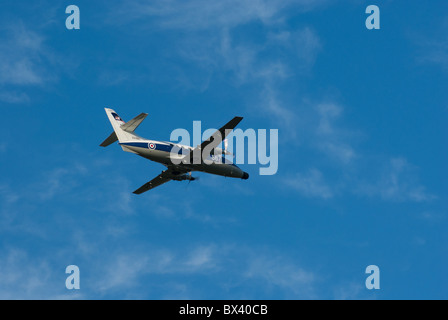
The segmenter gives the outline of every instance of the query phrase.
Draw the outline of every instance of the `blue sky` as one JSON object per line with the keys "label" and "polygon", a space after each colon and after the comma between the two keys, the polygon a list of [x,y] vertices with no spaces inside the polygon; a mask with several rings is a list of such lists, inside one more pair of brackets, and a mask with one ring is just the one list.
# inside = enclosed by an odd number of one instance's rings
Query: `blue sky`
{"label": "blue sky", "polygon": [[[448,10],[447,2],[292,0],[210,2],[205,0],[173,1],[91,1],[59,2],[3,1],[0,7],[0,103],[3,131],[0,143],[0,298],[85,299],[447,299],[447,150]],[[190,184],[171,182],[138,197],[131,192],[163,170],[163,166],[123,152],[116,144],[105,149],[98,146],[112,131],[103,107],[113,107],[125,121],[144,111],[150,114],[137,132],[147,138],[167,140],[173,128],[191,129],[193,120],[201,120],[203,128],[218,127],[236,115],[244,116],[240,128],[279,129],[279,170],[274,176],[258,176],[259,165],[240,165],[251,177],[247,181],[200,174],[201,180]],[[81,289],[70,291],[65,288],[65,266],[76,264],[81,271]],[[81,14],[81,30],[65,29],[65,7],[78,4]],[[376,3],[381,11],[381,30],[366,30],[366,6]],[[366,290],[366,266],[374,264],[381,269],[381,290]]]}

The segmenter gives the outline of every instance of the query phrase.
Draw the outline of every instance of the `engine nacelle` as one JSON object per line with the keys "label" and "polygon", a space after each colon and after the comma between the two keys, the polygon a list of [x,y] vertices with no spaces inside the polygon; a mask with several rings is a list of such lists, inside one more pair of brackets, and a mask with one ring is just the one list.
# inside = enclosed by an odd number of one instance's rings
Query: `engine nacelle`
{"label": "engine nacelle", "polygon": [[220,155],[224,154],[225,155],[229,155],[233,156],[234,155],[230,152],[217,147],[218,148],[213,149],[210,154],[212,155],[217,154],[215,155]]}
{"label": "engine nacelle", "polygon": [[177,181],[182,181],[187,180],[192,181],[197,180],[197,178],[192,176],[189,174],[185,174],[177,176],[176,176],[171,179]]}

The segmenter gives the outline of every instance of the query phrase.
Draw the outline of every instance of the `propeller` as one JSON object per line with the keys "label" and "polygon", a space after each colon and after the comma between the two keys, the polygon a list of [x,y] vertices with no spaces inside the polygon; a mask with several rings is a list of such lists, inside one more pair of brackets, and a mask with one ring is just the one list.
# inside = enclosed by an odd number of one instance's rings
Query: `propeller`
{"label": "propeller", "polygon": [[191,182],[191,181],[198,180],[199,180],[199,177],[192,177],[192,175],[191,171],[188,173],[189,177],[187,180],[188,180],[187,188],[188,186]]}
{"label": "propeller", "polygon": [[228,139],[224,139],[224,150],[223,154],[226,155],[231,155],[234,159],[235,157],[235,155],[230,152],[228,152]]}

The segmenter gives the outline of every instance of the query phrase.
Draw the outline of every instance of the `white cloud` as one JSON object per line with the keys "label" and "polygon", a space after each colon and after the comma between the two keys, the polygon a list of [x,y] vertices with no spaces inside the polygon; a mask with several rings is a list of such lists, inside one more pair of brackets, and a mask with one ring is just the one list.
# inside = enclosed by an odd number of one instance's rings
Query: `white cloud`
{"label": "white cloud", "polygon": [[[246,99],[251,108],[255,105],[264,111],[260,114],[274,121],[278,125],[287,126],[289,132],[293,132],[293,125],[295,110],[294,106],[289,105],[279,98],[282,82],[291,77],[309,71],[314,64],[318,53],[322,46],[317,34],[310,26],[300,27],[293,31],[288,30],[285,21],[293,12],[298,13],[320,6],[328,1],[291,0],[283,1],[278,0],[232,1],[209,2],[204,0],[182,1],[171,0],[162,2],[140,1],[125,4],[117,17],[117,13],[112,13],[114,23],[119,20],[125,23],[137,22],[136,26],[147,30],[162,29],[169,32],[170,36],[166,43],[175,47],[169,51],[168,56],[175,56],[177,61],[184,61],[194,65],[195,72],[188,72],[184,65],[173,67],[171,71],[178,75],[171,75],[169,81],[177,80],[182,86],[203,91],[207,89],[213,79],[218,78],[237,86],[246,86],[252,89],[239,91],[248,93]],[[260,23],[264,25],[263,35],[255,37],[251,34],[237,29],[251,23]],[[260,93],[254,99],[254,91]]]}
{"label": "white cloud", "polygon": [[[148,255],[142,255],[122,254],[114,257],[113,260],[108,262],[101,278],[93,287],[94,290],[98,290],[100,292],[107,292],[118,288],[123,289],[132,287],[138,285],[138,279],[142,274],[150,271],[148,269],[150,261]],[[159,257],[155,258],[160,261]]]}
{"label": "white cloud", "polygon": [[40,180],[35,184],[30,187],[35,188],[35,189],[30,191],[31,194],[37,194],[41,201],[47,201],[53,199],[55,196],[69,192],[74,188],[75,188],[78,183],[77,181],[79,177],[86,174],[86,170],[84,166],[70,164],[70,167],[61,167],[53,169],[50,171],[43,174],[45,178]]}
{"label": "white cloud", "polygon": [[420,214],[420,218],[423,219],[429,223],[436,224],[440,223],[441,222],[445,219],[447,215],[443,213],[440,212],[426,211]]}
{"label": "white cloud", "polygon": [[267,41],[266,45],[275,48],[281,48],[283,51],[283,55],[286,51],[294,60],[294,66],[300,68],[307,69],[314,65],[318,53],[322,48],[321,40],[316,33],[311,27],[307,26],[293,31],[288,30],[270,31],[267,34]]}
{"label": "white cloud", "polygon": [[[340,104],[325,101],[307,109],[300,109],[306,121],[299,122],[302,127],[302,149],[318,150],[321,154],[320,160],[322,164],[319,169],[314,168],[305,173],[290,173],[290,177],[283,180],[285,185],[295,190],[304,196],[328,199],[340,194],[347,193],[363,196],[378,197],[386,201],[396,201],[425,202],[438,198],[429,192],[418,182],[418,168],[411,164],[404,157],[372,156],[356,149],[353,145],[355,140],[361,135],[357,131],[346,129],[339,124],[344,109]],[[329,168],[331,168],[331,179],[324,180],[324,173]]]}
{"label": "white cloud", "polygon": [[429,35],[417,32],[412,35],[411,41],[416,44],[418,50],[417,57],[417,61],[421,63],[428,64],[432,64],[440,66],[446,70],[448,70],[448,38],[446,34],[446,30],[448,26],[448,19],[445,18],[441,24],[431,30],[433,32]]}
{"label": "white cloud", "polygon": [[149,248],[142,251],[137,251],[125,253],[114,252],[110,259],[106,262],[107,268],[99,278],[93,289],[105,294],[108,292],[132,287],[137,288],[141,282],[140,279],[149,275],[180,274],[201,273],[213,270],[215,261],[215,250],[212,246],[207,247],[199,246],[188,251],[185,255],[173,250],[165,249],[153,249]]}
{"label": "white cloud", "polygon": [[400,201],[398,202],[405,201],[422,202],[436,199],[436,196],[427,192],[425,187],[419,184],[416,178],[416,174],[417,168],[409,163],[405,158],[391,158],[383,167],[378,174],[379,178],[374,182],[361,182],[356,191],[358,193],[365,194],[369,196],[380,196],[383,200]]}
{"label": "white cloud", "polygon": [[0,101],[10,104],[18,104],[30,102],[30,95],[25,91],[31,87],[41,87],[49,83],[54,82],[57,77],[54,67],[60,63],[53,52],[44,44],[45,40],[43,36],[35,29],[28,28],[22,21],[6,26],[0,24]]}
{"label": "white cloud", "polygon": [[13,92],[3,91],[5,92],[0,92],[0,101],[1,101],[12,104],[16,104],[29,102],[30,100],[29,96],[25,93],[21,92]]}
{"label": "white cloud", "polygon": [[3,204],[12,204],[16,202],[20,197],[17,193],[18,192],[14,192],[8,185],[4,184],[3,184],[1,185],[0,186],[0,194],[2,201]]}
{"label": "white cloud", "polygon": [[126,21],[143,19],[146,17],[151,17],[156,20],[157,25],[163,28],[171,29],[198,30],[218,28],[232,28],[236,26],[254,21],[259,21],[268,25],[282,20],[281,13],[288,9],[292,9],[298,12],[306,10],[319,5],[325,1],[299,0],[300,1],[287,0],[263,0],[241,1],[234,0],[213,2],[205,0],[180,1],[175,0],[162,1],[164,2],[142,1],[135,1],[132,3],[126,3],[120,11],[122,20]]}
{"label": "white cloud", "polygon": [[321,41],[317,35],[313,30],[307,27],[302,30],[296,32],[293,36],[292,43],[297,51],[297,56],[302,62],[305,66],[309,66],[314,64],[317,54],[317,53],[322,47]]}
{"label": "white cloud", "polygon": [[355,300],[364,299],[365,297],[360,298],[366,291],[364,286],[362,284],[355,282],[347,282],[349,283],[344,283],[341,285],[335,287],[334,292],[334,298],[337,300]]}
{"label": "white cloud", "polygon": [[206,246],[208,247],[200,247],[194,250],[191,254],[187,262],[186,263],[187,266],[190,266],[194,268],[198,268],[203,267],[209,265],[212,261],[213,260],[214,248],[210,246]]}
{"label": "white cloud", "polygon": [[318,170],[313,168],[306,173],[305,174],[299,173],[292,177],[284,180],[285,185],[293,189],[301,194],[306,197],[313,197],[325,199],[333,198],[333,192],[328,184],[324,180],[322,173]]}
{"label": "white cloud", "polygon": [[[191,287],[191,279],[204,279],[199,281],[206,283],[217,277],[218,281],[209,284],[219,290],[213,296],[225,295],[229,288],[238,288],[242,286],[243,291],[255,284],[258,292],[269,292],[274,288],[280,292],[282,296],[292,298],[314,298],[316,291],[316,276],[285,256],[265,249],[247,247],[239,245],[197,245],[187,249],[180,247],[176,249],[142,246],[125,251],[121,247],[105,251],[93,241],[89,239],[94,250],[87,252],[78,252],[74,254],[73,249],[51,249],[51,256],[32,256],[24,249],[12,248],[0,253],[0,298],[5,299],[97,299],[107,296],[113,296],[122,299],[131,298],[140,299],[150,297],[155,290],[161,290],[158,296],[195,298],[210,296],[209,285]],[[71,263],[78,265],[80,269],[81,291],[65,289],[65,266]]]}
{"label": "white cloud", "polygon": [[448,68],[448,43],[446,42],[438,42],[427,45],[425,52],[425,54],[422,54],[419,59],[421,62],[433,64],[438,65],[442,67],[447,70]]}
{"label": "white cloud", "polygon": [[344,143],[331,141],[326,141],[319,144],[318,148],[325,153],[338,160],[339,162],[347,164],[349,163],[355,158],[356,154],[353,148],[349,145]]}
{"label": "white cloud", "polygon": [[334,103],[322,103],[315,106],[318,114],[318,123],[316,129],[315,141],[317,148],[329,156],[339,161],[344,164],[350,163],[356,156],[356,152],[350,144],[348,138],[354,134],[352,133],[344,131],[335,125],[335,123],[340,116],[343,110],[342,107]]}
{"label": "white cloud", "polygon": [[[191,291],[190,282],[191,277],[186,278],[185,275],[193,275],[208,279],[215,276],[219,276],[219,281],[211,286],[217,286],[226,291],[230,288],[234,288],[250,282],[249,286],[255,283],[258,289],[268,292],[274,287],[284,293],[284,297],[296,297],[309,298],[314,296],[316,289],[316,278],[313,272],[306,270],[292,261],[277,253],[274,258],[271,251],[264,249],[247,247],[239,245],[221,245],[213,244],[208,246],[198,245],[185,250],[177,250],[157,248],[148,248],[126,253],[110,252],[110,259],[102,257],[101,262],[103,269],[94,271],[96,282],[90,286],[93,297],[97,294],[105,295],[118,292],[130,291],[134,292],[136,298],[141,298],[149,293],[140,291],[148,281],[148,277],[156,275],[161,279],[170,274],[170,278],[182,275],[179,279],[185,279],[185,283],[178,280],[173,288],[167,288],[167,283],[163,283],[164,291],[167,297],[178,296],[177,288],[182,287],[182,296],[199,297],[207,293],[197,289]],[[151,280],[151,288],[156,288],[162,285],[157,281]]]}
{"label": "white cloud", "polygon": [[281,101],[278,96],[277,90],[275,90],[273,85],[266,84],[263,91],[261,93],[261,97],[262,101],[257,106],[263,114],[270,117],[285,130],[293,137],[295,136],[295,125],[297,116],[296,113],[289,108],[285,106],[284,102]]}
{"label": "white cloud", "polygon": [[118,86],[130,81],[130,77],[128,73],[125,71],[121,71],[113,70],[107,69],[109,70],[101,70],[99,75],[98,78],[98,82],[100,85],[109,86]]}
{"label": "white cloud", "polygon": [[12,248],[0,253],[0,299],[4,300],[7,299],[64,299],[83,298],[78,292],[75,297],[66,289],[65,284],[64,269],[62,268],[60,273],[61,277],[57,276],[57,271],[52,268],[49,262],[44,259],[32,257],[25,251],[17,248]]}
{"label": "white cloud", "polygon": [[46,59],[46,51],[43,45],[43,38],[38,34],[26,28],[21,22],[15,25],[3,29],[3,36],[0,43],[0,84],[27,85],[39,85],[48,79],[48,75],[41,61]]}
{"label": "white cloud", "polygon": [[249,264],[248,269],[245,274],[246,277],[251,278],[258,278],[264,280],[262,281],[271,286],[275,286],[293,292],[296,298],[313,298],[315,294],[315,283],[316,277],[314,273],[305,270],[299,266],[292,262],[285,260],[284,257],[263,256],[252,258]]}

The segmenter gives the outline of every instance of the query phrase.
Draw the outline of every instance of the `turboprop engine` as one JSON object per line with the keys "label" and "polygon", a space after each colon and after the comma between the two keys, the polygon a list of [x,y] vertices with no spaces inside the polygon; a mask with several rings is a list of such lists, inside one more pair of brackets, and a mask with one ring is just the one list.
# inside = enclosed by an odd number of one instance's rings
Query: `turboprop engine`
{"label": "turboprop engine", "polygon": [[192,177],[191,172],[186,174],[173,177],[172,180],[181,181],[187,180],[190,181],[198,180],[200,178],[196,177]]}

